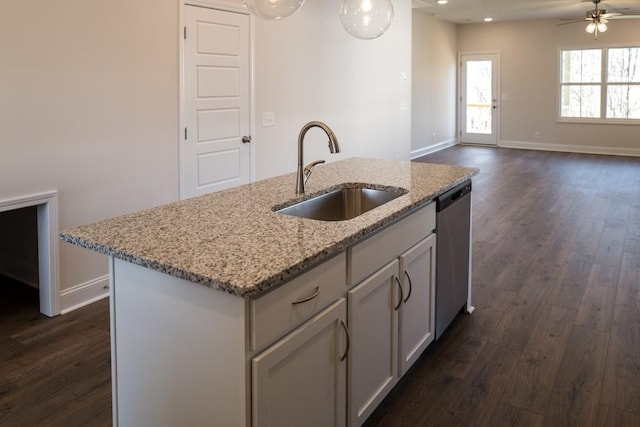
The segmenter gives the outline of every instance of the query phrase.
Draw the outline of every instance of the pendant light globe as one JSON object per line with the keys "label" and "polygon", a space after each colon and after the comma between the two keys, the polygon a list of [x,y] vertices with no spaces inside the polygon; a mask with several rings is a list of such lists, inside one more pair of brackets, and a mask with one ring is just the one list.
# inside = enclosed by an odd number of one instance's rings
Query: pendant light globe
{"label": "pendant light globe", "polygon": [[362,39],[374,39],[381,36],[389,28],[394,16],[394,10],[391,0],[342,0],[339,13],[341,24],[348,33],[357,38]]}
{"label": "pendant light globe", "polygon": [[264,19],[273,20],[278,20],[289,16],[296,12],[301,7],[305,0],[242,0],[243,5],[253,14]]}

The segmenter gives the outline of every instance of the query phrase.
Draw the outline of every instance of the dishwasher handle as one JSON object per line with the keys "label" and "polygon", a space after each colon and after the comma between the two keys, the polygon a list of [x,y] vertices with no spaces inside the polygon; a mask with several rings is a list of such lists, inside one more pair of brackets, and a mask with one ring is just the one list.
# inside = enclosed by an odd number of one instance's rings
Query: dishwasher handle
{"label": "dishwasher handle", "polygon": [[459,189],[455,194],[451,196],[451,200],[452,204],[454,202],[465,194],[464,189]]}
{"label": "dishwasher handle", "polygon": [[468,194],[471,193],[472,187],[471,180],[468,180],[444,193],[436,198],[436,212],[441,212],[442,211]]}

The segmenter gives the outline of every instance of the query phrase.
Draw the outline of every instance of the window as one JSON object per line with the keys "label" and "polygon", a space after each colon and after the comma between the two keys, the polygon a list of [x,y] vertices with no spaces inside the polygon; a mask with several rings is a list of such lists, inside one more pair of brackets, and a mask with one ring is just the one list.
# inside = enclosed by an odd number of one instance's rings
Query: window
{"label": "window", "polygon": [[630,119],[640,119],[640,47],[633,48],[608,48],[607,81],[607,118]]}
{"label": "window", "polygon": [[596,120],[608,122],[624,122],[640,120],[640,47],[612,47],[608,48],[568,49],[560,51],[560,119],[577,120]]}

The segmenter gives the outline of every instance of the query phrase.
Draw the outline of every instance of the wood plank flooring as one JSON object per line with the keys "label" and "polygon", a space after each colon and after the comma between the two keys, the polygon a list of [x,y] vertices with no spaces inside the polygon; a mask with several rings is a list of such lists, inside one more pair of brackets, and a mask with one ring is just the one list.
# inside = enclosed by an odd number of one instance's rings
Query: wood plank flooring
{"label": "wood plank flooring", "polygon": [[37,290],[0,276],[0,426],[111,426],[110,354],[108,301],[104,300],[63,316],[48,318],[39,313]]}
{"label": "wood plank flooring", "polygon": [[439,342],[429,348],[415,367],[369,419],[366,426],[469,426],[640,426],[640,159],[474,147],[456,147],[419,159],[426,162],[476,166],[482,171],[473,184],[473,272],[475,313],[459,316]]}
{"label": "wood plank flooring", "polygon": [[[474,179],[473,200],[473,269],[475,313],[458,317],[439,342],[434,343],[370,418],[366,426],[640,426],[640,159],[459,146],[425,157],[419,161],[480,167],[482,173]],[[102,301],[58,318],[48,319],[37,312],[37,293],[0,277],[0,426],[110,426],[111,416],[108,302]]]}

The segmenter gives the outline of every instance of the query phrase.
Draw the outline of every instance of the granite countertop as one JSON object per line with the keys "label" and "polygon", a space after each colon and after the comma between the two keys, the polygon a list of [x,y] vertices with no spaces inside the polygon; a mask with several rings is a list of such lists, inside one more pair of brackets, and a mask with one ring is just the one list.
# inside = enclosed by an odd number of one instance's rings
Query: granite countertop
{"label": "granite countertop", "polygon": [[[295,173],[284,175],[227,190],[153,208],[92,224],[63,231],[60,236],[63,241],[244,298],[256,298],[274,287],[342,251],[367,235],[419,207],[428,204],[437,196],[477,174],[478,169],[453,166],[397,161],[352,158],[316,167],[307,184],[307,194],[295,195]],[[273,212],[274,206],[283,207],[348,184],[364,183],[374,188],[393,187],[407,189],[408,193],[351,220],[330,222],[300,218]]]}

